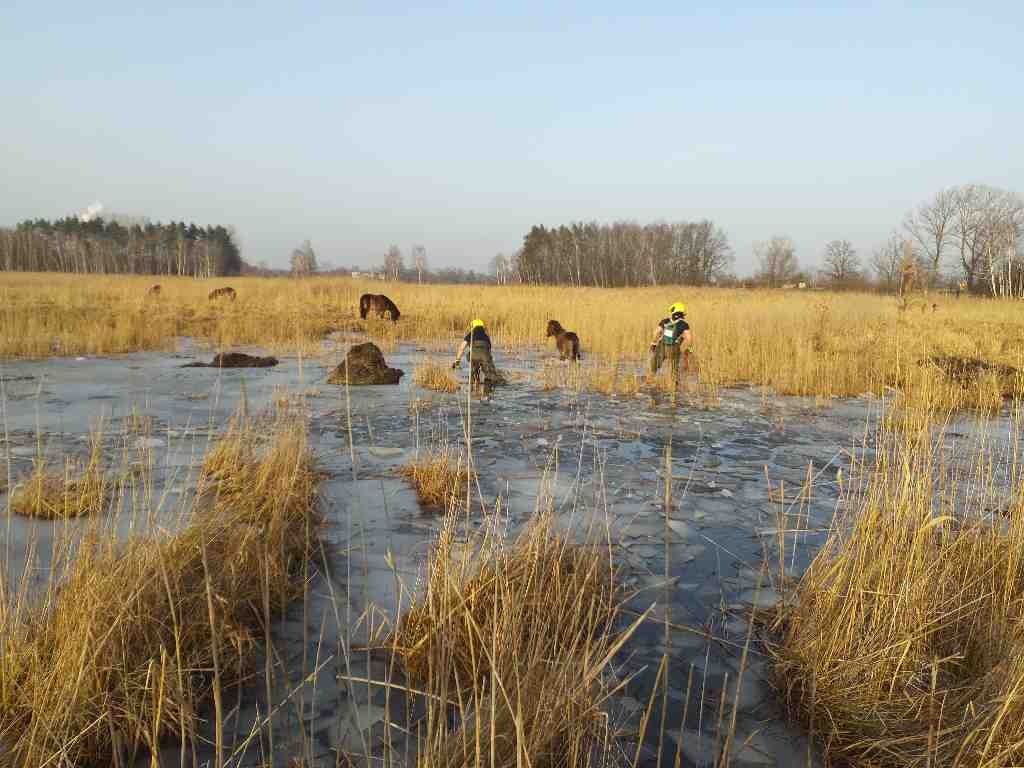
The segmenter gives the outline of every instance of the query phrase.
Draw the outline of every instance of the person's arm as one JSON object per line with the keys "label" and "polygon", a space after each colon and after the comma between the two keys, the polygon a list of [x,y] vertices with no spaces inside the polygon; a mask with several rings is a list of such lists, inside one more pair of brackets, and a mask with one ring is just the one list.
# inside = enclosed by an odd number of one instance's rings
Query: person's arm
{"label": "person's arm", "polygon": [[452,367],[455,368],[460,367],[461,359],[465,351],[468,346],[468,344],[464,339],[458,348],[455,358],[455,360]]}
{"label": "person's arm", "polygon": [[663,333],[663,327],[659,324],[656,329],[656,333],[654,338],[651,343],[652,347],[656,346],[660,341],[662,337]]}
{"label": "person's arm", "polygon": [[682,338],[683,346],[687,347],[691,345],[693,339],[691,330],[689,328],[683,331]]}

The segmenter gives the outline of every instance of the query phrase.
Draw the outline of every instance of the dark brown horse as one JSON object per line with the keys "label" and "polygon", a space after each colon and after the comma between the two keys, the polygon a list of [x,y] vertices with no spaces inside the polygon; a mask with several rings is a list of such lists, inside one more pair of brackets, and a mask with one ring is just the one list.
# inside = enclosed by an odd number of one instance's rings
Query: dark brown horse
{"label": "dark brown horse", "polygon": [[235,290],[230,287],[222,287],[214,290],[209,293],[208,298],[210,301],[222,298],[226,298],[231,301],[235,301],[237,295]]}
{"label": "dark brown horse", "polygon": [[370,312],[372,312],[382,319],[388,314],[393,322],[397,322],[400,316],[400,311],[393,301],[385,295],[381,294],[365,294],[360,297],[360,318],[365,320]]}
{"label": "dark brown horse", "polygon": [[149,288],[147,292],[147,296],[152,297],[158,297],[161,293],[162,288],[160,284],[154,284]]}
{"label": "dark brown horse", "polygon": [[580,340],[578,336],[575,332],[565,330],[557,320],[549,320],[547,324],[546,333],[546,337],[555,337],[556,341],[556,345],[562,360],[570,359],[574,362],[578,361],[580,357]]}

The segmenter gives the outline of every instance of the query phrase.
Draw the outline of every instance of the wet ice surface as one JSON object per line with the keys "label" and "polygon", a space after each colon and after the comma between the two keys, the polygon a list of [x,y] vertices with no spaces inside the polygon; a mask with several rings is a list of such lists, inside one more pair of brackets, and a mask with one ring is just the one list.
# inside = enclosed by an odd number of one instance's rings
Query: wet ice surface
{"label": "wet ice surface", "polygon": [[[818,764],[802,733],[786,724],[768,683],[765,659],[752,647],[738,694],[735,689],[751,605],[769,606],[777,596],[762,580],[762,564],[799,575],[824,539],[839,499],[837,471],[849,472],[848,450],[859,443],[880,408],[874,400],[847,400],[820,407],[811,400],[773,397],[755,390],[728,390],[713,409],[651,401],[651,397],[611,397],[544,390],[524,375],[489,400],[471,402],[472,446],[483,495],[490,506],[499,495],[513,533],[536,507],[546,469],[554,502],[566,525],[579,531],[591,521],[607,522],[622,544],[620,557],[635,596],[628,607],[639,614],[654,603],[653,620],[641,626],[618,661],[620,674],[637,674],[616,704],[615,717],[634,720],[647,704],[663,652],[670,656],[663,765],[672,764],[680,732],[685,765],[713,764],[719,700],[739,701],[732,765]],[[385,737],[400,746],[402,734],[384,722],[406,723],[404,706],[384,688],[352,680],[388,677],[386,663],[350,649],[368,640],[368,621],[356,622],[372,605],[394,615],[397,579],[413,590],[441,521],[420,511],[415,495],[394,470],[435,439],[462,442],[465,396],[430,393],[410,384],[419,352],[405,347],[385,357],[407,374],[400,386],[352,388],[348,403],[342,389],[323,382],[338,354],[318,362],[284,358],[276,369],[223,370],[179,367],[198,354],[146,353],[119,357],[2,363],[6,433],[2,454],[14,480],[29,470],[40,443],[50,454],[85,452],[88,432],[101,415],[107,422],[106,453],[152,466],[152,483],[139,491],[140,505],[109,518],[119,532],[180,524],[199,461],[211,437],[222,431],[243,398],[254,411],[267,407],[285,391],[305,391],[314,448],[328,476],[323,485],[326,567],[312,582],[307,604],[296,604],[274,628],[275,651],[284,665],[274,673],[274,765],[302,755],[313,764],[334,765],[335,750],[377,750]],[[265,680],[259,679],[232,704],[224,731],[235,748],[231,764],[267,764],[269,747]],[[15,579],[27,566],[38,584],[48,577],[51,547],[65,525],[8,518],[4,531],[7,579]],[[123,427],[132,409],[153,420],[146,434],[134,434]],[[525,372],[537,363],[531,356],[510,361],[497,356],[498,367]],[[644,764],[656,764],[660,728],[651,727]],[[809,504],[792,504],[810,471],[814,484]],[[680,723],[690,669],[693,689],[686,722]],[[785,560],[780,566],[777,530],[787,530]],[[160,761],[178,766],[178,750],[168,745]],[[666,473],[671,472],[670,513],[665,517]],[[972,426],[961,422],[954,433],[970,440]],[[661,696],[659,692],[651,723],[661,723]],[[200,763],[212,761],[213,749],[199,748]],[[90,520],[65,524],[83,530]]]}

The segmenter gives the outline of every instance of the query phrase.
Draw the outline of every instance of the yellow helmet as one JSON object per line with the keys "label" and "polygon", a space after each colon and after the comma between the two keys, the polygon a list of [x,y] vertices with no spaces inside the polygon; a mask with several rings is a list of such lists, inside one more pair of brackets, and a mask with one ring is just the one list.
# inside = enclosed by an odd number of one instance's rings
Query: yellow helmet
{"label": "yellow helmet", "polygon": [[479,327],[482,328],[485,326],[483,319],[473,319],[470,325],[471,330]]}
{"label": "yellow helmet", "polygon": [[670,317],[676,313],[686,314],[687,309],[685,303],[681,302],[676,302],[671,305],[669,309],[669,313]]}

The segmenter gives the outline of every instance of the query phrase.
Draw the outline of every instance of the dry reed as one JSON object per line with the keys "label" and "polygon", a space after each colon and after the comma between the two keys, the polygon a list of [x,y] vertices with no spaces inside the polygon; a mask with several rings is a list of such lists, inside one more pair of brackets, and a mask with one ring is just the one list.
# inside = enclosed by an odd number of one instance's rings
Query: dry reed
{"label": "dry reed", "polygon": [[[121,544],[95,533],[83,541],[66,577],[44,605],[0,612],[0,751],[11,765],[112,765],[141,748],[154,749],[164,737],[175,734],[194,739],[198,705],[248,668],[260,626],[270,618],[258,609],[269,594],[268,604],[279,608],[301,592],[302,571],[315,540],[318,519],[316,497],[317,478],[300,423],[282,425],[263,455],[235,464],[229,486],[210,504],[199,504],[186,528],[173,535],[136,536]],[[233,487],[245,487],[245,493],[229,492]],[[229,483],[227,474],[215,482]],[[228,441],[242,440],[236,432]]]}
{"label": "dry reed", "polygon": [[[867,765],[906,766],[1019,766],[1024,758],[1024,485],[1015,450],[998,469],[1012,486],[999,492],[993,455],[987,449],[977,451],[971,470],[955,472],[946,463],[942,443],[936,441],[928,418],[902,420],[897,431],[888,423],[879,435],[875,463],[865,470],[848,495],[849,511],[816,557],[777,622],[778,644],[773,646],[779,686],[793,714],[822,739],[832,760]],[[996,515],[988,512],[992,499],[1009,491],[1013,494]],[[1019,432],[1012,430],[1011,444],[1019,442]]]}
{"label": "dry reed", "polygon": [[33,472],[15,488],[10,499],[10,511],[22,516],[49,519],[74,518],[102,513],[110,498],[114,484],[103,467],[102,434],[98,432],[92,435],[90,453],[84,468],[71,461],[67,462],[63,473],[51,471],[42,457],[35,459]]}
{"label": "dry reed", "polygon": [[399,468],[399,473],[411,482],[422,505],[446,511],[465,501],[469,476],[464,457],[458,454],[448,446],[444,446],[425,451],[408,464]]}
{"label": "dry reed", "polygon": [[611,742],[612,732],[602,705],[607,695],[605,667],[636,625],[619,634],[615,630],[622,595],[610,547],[597,536],[577,545],[555,529],[551,512],[540,512],[512,542],[505,542],[501,535],[478,534],[464,547],[455,547],[455,520],[449,518],[430,562],[424,595],[400,620],[392,644],[408,676],[427,693],[427,729],[418,757],[419,767],[591,765]]}
{"label": "dry reed", "polygon": [[450,375],[448,367],[434,360],[421,360],[414,369],[413,381],[416,385],[428,389],[448,393],[453,393],[459,391],[459,382]]}

